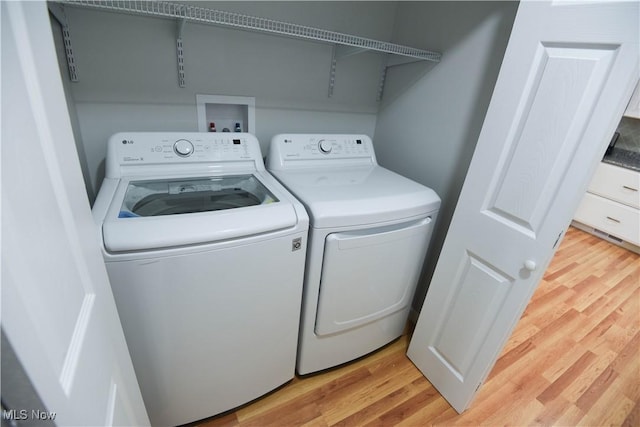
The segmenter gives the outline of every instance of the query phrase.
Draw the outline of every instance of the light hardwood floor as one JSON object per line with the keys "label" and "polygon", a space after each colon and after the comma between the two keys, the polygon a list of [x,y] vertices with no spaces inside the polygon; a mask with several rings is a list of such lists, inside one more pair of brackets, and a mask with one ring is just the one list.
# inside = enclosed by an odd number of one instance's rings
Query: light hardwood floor
{"label": "light hardwood floor", "polygon": [[405,355],[409,340],[409,334],[367,357],[336,369],[294,380],[276,391],[236,411],[203,421],[200,426],[352,426],[371,425],[376,426],[479,425],[640,426],[640,256],[599,239],[574,228],[570,228],[523,316],[494,368],[469,409],[459,416],[420,373]]}

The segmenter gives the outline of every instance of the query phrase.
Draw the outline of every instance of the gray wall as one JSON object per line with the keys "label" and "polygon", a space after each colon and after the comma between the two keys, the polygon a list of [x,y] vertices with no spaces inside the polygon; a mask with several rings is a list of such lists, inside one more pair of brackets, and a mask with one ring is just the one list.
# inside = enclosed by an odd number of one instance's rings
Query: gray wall
{"label": "gray wall", "polygon": [[[70,27],[80,81],[66,85],[78,118],[77,126],[82,144],[78,151],[83,168],[88,174],[90,201],[104,177],[104,161],[107,137],[118,131],[184,130],[197,132],[196,93],[256,97],[256,133],[265,153],[272,135],[282,132],[357,132],[373,136],[377,109],[376,94],[382,56],[374,53],[359,54],[339,61],[333,98],[327,98],[331,53],[331,45],[277,36],[192,23],[185,24],[183,35],[186,76],[186,88],[178,87],[175,41],[177,21],[64,6]],[[396,9],[396,2],[259,2],[195,2],[198,6],[238,12],[384,40],[391,39]],[[60,56],[62,52],[61,37],[55,35]],[[63,80],[68,80],[68,73],[63,71]]]}
{"label": "gray wall", "polygon": [[414,309],[420,310],[474,150],[506,47],[517,8],[517,3],[509,2],[402,2],[398,6],[394,42],[432,49],[443,53],[442,61],[436,65],[420,63],[396,67],[389,70],[383,103],[378,114],[375,132],[375,148],[379,163],[434,189],[443,200],[433,239],[414,301]]}

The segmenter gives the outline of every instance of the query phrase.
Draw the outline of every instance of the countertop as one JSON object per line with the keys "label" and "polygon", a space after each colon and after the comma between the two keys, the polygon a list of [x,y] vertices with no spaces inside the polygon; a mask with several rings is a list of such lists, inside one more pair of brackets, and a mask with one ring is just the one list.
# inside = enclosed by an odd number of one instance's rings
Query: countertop
{"label": "countertop", "polygon": [[617,128],[618,137],[613,149],[603,157],[602,162],[608,163],[640,172],[640,119],[627,117],[623,117],[620,122]]}
{"label": "countertop", "polygon": [[640,152],[628,150],[617,146],[612,149],[610,153],[605,155],[601,162],[607,163],[626,168],[636,171],[640,172]]}

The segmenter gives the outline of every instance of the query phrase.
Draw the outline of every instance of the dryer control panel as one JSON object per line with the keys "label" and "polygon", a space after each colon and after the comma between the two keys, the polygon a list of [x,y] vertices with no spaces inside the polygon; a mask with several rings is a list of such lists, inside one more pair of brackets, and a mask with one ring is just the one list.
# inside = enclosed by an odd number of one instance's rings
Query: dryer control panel
{"label": "dryer control panel", "polygon": [[310,167],[316,164],[328,165],[328,161],[343,164],[376,164],[375,156],[371,139],[365,135],[327,134],[280,134],[272,138],[268,159],[268,168],[276,170],[306,166]]}
{"label": "dryer control panel", "polygon": [[256,162],[256,169],[264,168],[259,142],[253,135],[246,133],[209,133],[187,132],[123,132],[112,135],[108,143],[106,176],[113,177],[121,175],[120,169],[138,166],[150,167],[154,165],[161,165],[165,167],[171,165],[181,165],[198,163],[203,164],[219,165],[235,162]]}

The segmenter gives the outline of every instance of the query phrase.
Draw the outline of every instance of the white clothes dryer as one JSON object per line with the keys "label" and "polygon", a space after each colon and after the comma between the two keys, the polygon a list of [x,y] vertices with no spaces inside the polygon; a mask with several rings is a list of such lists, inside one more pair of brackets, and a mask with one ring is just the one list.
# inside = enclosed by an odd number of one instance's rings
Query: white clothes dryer
{"label": "white clothes dryer", "polygon": [[283,134],[272,138],[267,164],[269,169],[305,206],[310,216],[310,232],[297,363],[298,374],[305,374],[336,366],[372,352],[402,335],[441,201],[434,191],[378,165],[371,140],[364,135]]}
{"label": "white clothes dryer", "polygon": [[265,170],[258,141],[253,135],[242,133],[120,133],[109,138],[105,177],[93,209],[94,218],[99,228],[105,262],[119,314],[149,417],[154,426],[178,425],[209,417],[246,403],[282,385],[294,377],[303,278],[308,232],[308,216],[302,205]]}

